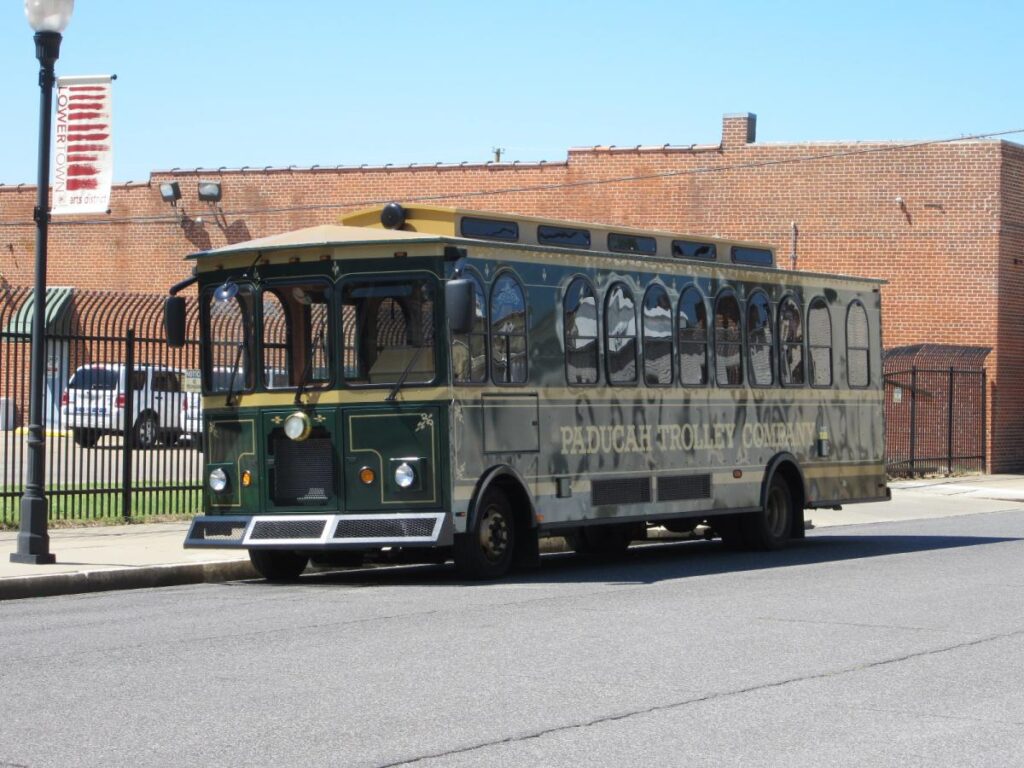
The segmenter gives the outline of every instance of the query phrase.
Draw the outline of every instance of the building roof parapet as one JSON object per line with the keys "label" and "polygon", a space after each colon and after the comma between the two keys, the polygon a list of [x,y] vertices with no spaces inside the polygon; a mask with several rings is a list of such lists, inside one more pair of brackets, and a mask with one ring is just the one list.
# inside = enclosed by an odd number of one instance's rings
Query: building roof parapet
{"label": "building roof parapet", "polygon": [[721,147],[717,144],[702,144],[674,145],[666,143],[662,145],[638,145],[632,146],[598,145],[590,147],[572,147],[567,151],[571,154],[620,154],[643,153],[689,153],[718,152]]}
{"label": "building roof parapet", "polygon": [[438,162],[431,164],[410,163],[403,166],[389,163],[375,165],[371,164],[325,166],[317,164],[310,166],[242,166],[238,168],[199,168],[190,169],[174,168],[167,170],[153,170],[150,177],[161,176],[190,176],[216,174],[256,174],[279,173],[352,173],[376,171],[401,172],[418,172],[452,170],[503,170],[534,169],[567,165],[567,161],[552,162],[544,160],[524,162],[517,160],[506,162],[487,161],[474,163],[466,161],[455,163]]}

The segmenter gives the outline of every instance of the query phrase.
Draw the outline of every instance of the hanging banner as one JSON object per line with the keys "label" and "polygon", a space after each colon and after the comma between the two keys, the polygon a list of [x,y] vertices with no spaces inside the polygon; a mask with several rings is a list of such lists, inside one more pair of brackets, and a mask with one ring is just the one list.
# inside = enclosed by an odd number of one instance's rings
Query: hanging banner
{"label": "hanging banner", "polygon": [[55,144],[52,215],[104,213],[108,210],[112,177],[112,141],[111,76],[74,76],[58,78],[56,117],[54,134]]}

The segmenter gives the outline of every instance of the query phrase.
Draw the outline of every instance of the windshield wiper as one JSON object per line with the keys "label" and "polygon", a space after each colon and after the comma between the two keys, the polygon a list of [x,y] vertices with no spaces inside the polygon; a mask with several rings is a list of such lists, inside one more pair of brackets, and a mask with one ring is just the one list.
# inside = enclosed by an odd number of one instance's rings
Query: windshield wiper
{"label": "windshield wiper", "polygon": [[322,325],[319,329],[316,338],[310,348],[296,391],[294,403],[297,405],[302,405],[302,397],[305,392],[307,380],[311,378],[314,352],[322,343],[324,332],[326,326]]}
{"label": "windshield wiper", "polygon": [[234,395],[234,386],[241,360],[243,351],[245,347],[245,342],[244,340],[237,345],[236,355],[229,380],[225,406],[231,406]]}
{"label": "windshield wiper", "polygon": [[393,402],[396,398],[399,391],[403,385],[419,356],[420,351],[426,346],[421,344],[415,348],[414,352],[402,373],[385,399],[386,402]]}

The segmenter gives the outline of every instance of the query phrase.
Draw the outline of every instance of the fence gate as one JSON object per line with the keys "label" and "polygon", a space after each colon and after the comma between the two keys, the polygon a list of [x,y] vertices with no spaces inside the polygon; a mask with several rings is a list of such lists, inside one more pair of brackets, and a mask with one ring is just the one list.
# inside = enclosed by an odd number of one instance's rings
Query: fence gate
{"label": "fence gate", "polygon": [[[199,368],[196,343],[171,351],[163,341],[162,297],[108,292],[81,292],[66,288],[49,288],[46,299],[46,370],[44,412],[46,427],[45,484],[50,521],[116,520],[197,513],[201,503],[201,453],[181,430],[186,372]],[[30,343],[33,291],[26,288],[0,289],[0,526],[17,526],[29,456],[26,443],[29,407]],[[190,339],[197,339],[195,301],[189,301]]]}
{"label": "fence gate", "polygon": [[928,474],[957,474],[986,471],[986,374],[982,364],[988,348],[919,345],[887,351],[885,360],[886,465],[890,476],[912,476]]}

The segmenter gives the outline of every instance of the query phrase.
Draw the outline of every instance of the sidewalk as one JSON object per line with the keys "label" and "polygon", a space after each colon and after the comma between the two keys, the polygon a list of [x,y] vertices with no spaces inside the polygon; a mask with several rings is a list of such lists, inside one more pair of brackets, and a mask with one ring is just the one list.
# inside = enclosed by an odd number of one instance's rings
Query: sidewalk
{"label": "sidewalk", "polygon": [[[244,550],[186,550],[182,546],[188,523],[151,523],[130,525],[50,530],[50,551],[56,555],[57,564],[40,566],[11,563],[8,555],[16,550],[17,531],[0,531],[0,600],[116,589],[126,589],[224,581],[257,577]],[[816,528],[975,514],[1018,508],[1024,511],[1024,475],[990,475],[954,478],[896,481],[890,484],[894,494],[891,502],[850,505],[840,510],[810,510],[806,514]],[[544,551],[561,551],[561,539],[552,539]]]}

